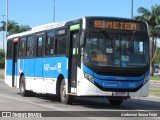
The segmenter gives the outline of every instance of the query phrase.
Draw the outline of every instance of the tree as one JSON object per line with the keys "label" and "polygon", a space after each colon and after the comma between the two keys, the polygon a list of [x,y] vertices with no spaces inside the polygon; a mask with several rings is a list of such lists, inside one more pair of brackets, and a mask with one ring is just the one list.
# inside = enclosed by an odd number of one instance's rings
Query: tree
{"label": "tree", "polygon": [[160,48],[158,48],[156,57],[155,58],[154,64],[158,64],[159,66],[160,62]]}
{"label": "tree", "polygon": [[[12,35],[13,34],[22,32],[27,31],[31,29],[31,27],[27,25],[20,25],[16,22],[12,20],[8,20],[8,21],[7,27],[8,35]],[[0,31],[5,31],[6,22],[5,21],[1,21],[2,26],[0,27]]]}
{"label": "tree", "polygon": [[[20,25],[14,21],[13,20],[9,20],[8,22],[7,29],[8,32],[7,35],[12,35],[13,34],[22,32],[27,31],[31,29],[31,27],[27,25]],[[5,60],[4,51],[0,50],[0,68],[4,68],[5,64]],[[6,22],[5,21],[1,21],[2,26],[0,27],[0,31],[5,31]]]}
{"label": "tree", "polygon": [[5,55],[4,50],[0,50],[0,68],[4,68],[5,66]]}
{"label": "tree", "polygon": [[151,7],[151,10],[149,10],[143,7],[138,8],[138,13],[140,14],[139,16],[135,16],[135,19],[142,20],[140,21],[145,21],[147,22],[149,26],[149,30],[150,34],[149,35],[151,39],[151,41],[152,51],[150,60],[151,70],[151,75],[153,75],[154,69],[153,70],[154,66],[154,62],[157,52],[158,48],[157,47],[157,38],[160,38],[160,28],[157,26],[160,25],[160,5],[155,5]]}

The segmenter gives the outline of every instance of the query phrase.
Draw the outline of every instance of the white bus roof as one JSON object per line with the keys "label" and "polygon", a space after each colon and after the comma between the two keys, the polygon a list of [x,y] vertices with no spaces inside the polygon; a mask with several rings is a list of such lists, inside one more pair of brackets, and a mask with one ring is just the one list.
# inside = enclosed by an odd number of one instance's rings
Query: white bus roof
{"label": "white bus roof", "polygon": [[29,31],[24,32],[15,34],[13,35],[8,36],[7,39],[12,39],[12,38],[24,36],[29,34],[33,34],[34,33],[43,31],[52,29],[64,26],[66,22],[60,22],[58,23],[51,23],[39,26],[35,27],[34,27]]}

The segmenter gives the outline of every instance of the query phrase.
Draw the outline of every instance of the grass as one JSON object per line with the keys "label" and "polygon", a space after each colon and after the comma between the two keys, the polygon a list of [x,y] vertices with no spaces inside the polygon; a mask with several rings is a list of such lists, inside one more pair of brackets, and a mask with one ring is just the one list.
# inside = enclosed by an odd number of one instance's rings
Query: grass
{"label": "grass", "polygon": [[150,76],[150,80],[156,80],[160,81],[160,76]]}
{"label": "grass", "polygon": [[4,72],[5,70],[0,68],[0,79],[4,79]]}
{"label": "grass", "polygon": [[160,96],[160,90],[151,90],[150,89],[149,94],[156,95]]}
{"label": "grass", "polygon": [[0,75],[0,79],[4,79],[4,75]]}

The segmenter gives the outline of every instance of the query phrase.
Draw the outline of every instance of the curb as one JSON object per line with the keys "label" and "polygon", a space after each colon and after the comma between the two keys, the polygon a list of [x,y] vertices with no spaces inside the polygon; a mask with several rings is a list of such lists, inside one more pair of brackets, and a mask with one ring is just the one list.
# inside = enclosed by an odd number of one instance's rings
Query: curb
{"label": "curb", "polygon": [[160,83],[160,80],[150,80],[150,82],[156,83]]}
{"label": "curb", "polygon": [[160,81],[154,80],[150,80],[150,84],[155,84],[160,86]]}

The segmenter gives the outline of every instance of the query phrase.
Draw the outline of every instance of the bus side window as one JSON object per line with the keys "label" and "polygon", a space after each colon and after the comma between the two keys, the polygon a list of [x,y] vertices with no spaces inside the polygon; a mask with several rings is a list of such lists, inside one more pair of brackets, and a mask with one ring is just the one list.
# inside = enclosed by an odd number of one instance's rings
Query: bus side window
{"label": "bus side window", "polygon": [[22,37],[24,38],[20,38],[19,49],[19,57],[26,57],[26,37]]}
{"label": "bus side window", "polygon": [[33,36],[29,36],[27,40],[27,57],[33,57],[34,45],[34,37]]}
{"label": "bus side window", "polygon": [[66,49],[67,41],[67,37],[66,36],[64,37],[60,37],[56,39],[56,46],[55,44],[56,48],[56,54],[59,55],[66,54],[67,48]]}
{"label": "bus side window", "polygon": [[12,40],[8,40],[10,41],[7,41],[7,59],[11,59],[12,57]]}
{"label": "bus side window", "polygon": [[42,57],[43,47],[43,37],[42,36],[38,36],[37,39],[37,43],[36,56],[40,57],[41,55]]}
{"label": "bus side window", "polygon": [[45,48],[45,55],[47,56],[54,55],[54,32],[52,31],[50,32],[48,32],[46,37]]}

